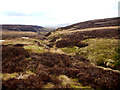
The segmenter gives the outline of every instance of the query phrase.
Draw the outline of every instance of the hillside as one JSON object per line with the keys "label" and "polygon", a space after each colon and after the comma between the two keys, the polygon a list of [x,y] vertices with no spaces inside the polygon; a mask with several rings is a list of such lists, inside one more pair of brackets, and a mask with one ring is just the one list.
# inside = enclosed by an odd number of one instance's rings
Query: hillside
{"label": "hillside", "polygon": [[[119,17],[117,18],[111,18],[95,20],[88,21],[75,24],[65,27],[59,28],[54,31],[51,32],[46,35],[43,35],[45,39],[38,38],[39,35],[35,32],[25,33],[18,31],[14,31],[14,35],[12,30],[11,32],[12,38],[8,39],[6,39],[1,43],[2,45],[2,74],[0,74],[0,77],[2,77],[2,81],[3,89],[14,88],[14,89],[25,88],[64,88],[83,89],[114,90],[119,90],[120,88],[120,47],[119,42],[120,42],[119,38],[120,36],[119,31],[119,27],[118,23],[119,21]],[[29,35],[29,38],[20,38],[22,37],[27,35],[25,34]],[[6,35],[9,36],[9,33],[5,33]],[[18,38],[18,32],[20,32],[19,35],[20,35]]]}
{"label": "hillside", "polygon": [[[120,19],[119,17],[117,18],[111,18],[95,20],[83,22],[75,24],[65,27],[59,28],[55,31],[48,34],[47,37],[48,38],[50,43],[49,42],[48,46],[55,47],[59,48],[60,49],[64,52],[71,55],[80,55],[88,59],[98,65],[101,65],[106,67],[110,67],[115,69],[116,67],[118,70],[120,64],[117,63],[119,63],[120,55],[115,53],[119,52],[119,40],[120,36],[119,31],[119,27],[118,23]],[[105,64],[110,60],[108,59],[113,60],[114,64],[116,62],[117,67],[113,64]],[[98,25],[94,24],[99,22],[100,24]],[[104,20],[104,23],[100,23],[103,22]]]}
{"label": "hillside", "polygon": [[[118,22],[120,22],[120,17],[114,17],[116,18],[112,18],[100,19],[92,20],[78,23],[64,27],[58,28],[58,30],[69,30],[67,29],[74,30],[80,29],[93,28],[103,27],[107,27],[111,26],[109,27],[113,26],[119,26],[120,25]],[[118,24],[119,24],[119,25],[118,25]]]}
{"label": "hillside", "polygon": [[8,39],[15,38],[28,37],[32,37],[41,39],[45,38],[44,35],[45,35],[49,32],[54,30],[53,29],[41,27],[42,26],[28,25],[17,25],[11,24],[13,25],[9,24],[2,24],[2,39]]}
{"label": "hillside", "polygon": [[[68,41],[72,41],[71,42],[75,41],[79,41],[84,40],[90,38],[118,38],[120,37],[119,32],[119,25],[120,17],[118,17],[114,18],[100,19],[95,20],[87,21],[79,23],[64,27],[59,27],[61,28],[56,29],[56,31],[51,32],[46,35],[49,38],[51,38],[51,42],[55,42],[56,40],[56,43],[61,41],[62,40]],[[57,39],[61,39],[61,40],[59,40]]]}
{"label": "hillside", "polygon": [[26,31],[37,32],[41,32],[39,31],[44,32],[48,32],[48,29],[45,28],[40,26],[30,25],[17,25],[11,24],[13,25],[9,24],[2,24],[2,28],[3,30],[6,29],[4,30],[15,31]]}

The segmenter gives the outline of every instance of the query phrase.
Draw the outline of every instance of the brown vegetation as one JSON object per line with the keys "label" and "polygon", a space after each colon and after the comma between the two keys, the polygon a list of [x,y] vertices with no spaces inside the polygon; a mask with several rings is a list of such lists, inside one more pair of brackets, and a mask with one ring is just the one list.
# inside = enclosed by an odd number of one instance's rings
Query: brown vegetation
{"label": "brown vegetation", "polygon": [[[104,29],[106,30],[101,30],[87,31],[83,31],[75,32],[69,35],[66,35],[59,38],[62,38],[62,40],[56,42],[56,46],[60,48],[65,47],[74,46],[83,47],[88,45],[80,42],[80,41],[90,38],[114,38],[118,39],[120,36],[118,33],[118,29],[110,29],[112,30]],[[52,40],[50,41],[54,41],[53,42],[57,40],[57,38],[55,38]]]}
{"label": "brown vegetation", "polygon": [[2,62],[2,72],[5,73],[9,73],[20,72],[24,70],[27,63],[26,58],[29,57],[29,53],[21,47],[11,47],[7,45],[2,45],[2,59],[3,57]]}
{"label": "brown vegetation", "polygon": [[[49,82],[50,82],[54,83],[56,88],[59,86],[59,87],[63,87],[61,85],[61,81],[60,81],[55,77],[52,76],[55,75],[66,75],[66,76],[79,79],[79,82],[82,82],[84,86],[85,85],[89,85],[94,88],[113,89],[118,89],[120,88],[119,86],[120,80],[119,82],[120,77],[120,73],[115,72],[98,68],[90,64],[89,60],[82,58],[84,57],[76,56],[70,56],[62,54],[50,53],[35,54],[31,54],[30,57],[29,56],[27,52],[21,47],[15,47],[3,46],[3,69],[2,67],[3,73],[7,73],[22,72],[27,69],[30,70],[31,70],[37,75],[30,76],[26,79],[17,79],[13,78],[3,81],[3,88],[41,88],[41,87]],[[28,58],[28,57],[30,58],[29,60],[25,59]]]}
{"label": "brown vegetation", "polygon": [[91,28],[102,27],[117,26],[119,26],[120,17],[114,17],[116,18],[112,18],[100,19],[87,21],[74,24],[69,26],[58,28],[58,30],[63,30],[72,29],[73,27],[73,30],[83,29],[87,28]]}
{"label": "brown vegetation", "polygon": [[3,31],[2,32],[2,39],[6,39],[19,38],[25,37],[34,38],[42,39],[45,38],[44,36],[39,34],[35,32],[31,32],[17,31],[9,31],[5,30]]}
{"label": "brown vegetation", "polygon": [[[3,39],[19,38],[23,37],[27,37],[34,38],[33,40],[27,39],[28,41],[21,42],[20,39],[16,39],[14,44],[9,42],[10,40],[2,45],[2,74],[4,77],[4,74],[13,75],[12,77],[7,77],[5,80],[2,76],[2,85],[3,89],[14,88],[12,89],[27,88],[42,88],[48,85],[52,85],[49,87],[56,88],[71,88],[70,84],[64,85],[63,81],[61,79],[57,78],[62,75],[66,76],[69,80],[70,78],[74,79],[77,79],[79,84],[83,84],[82,85],[81,87],[88,86],[92,89],[92,88],[96,89],[111,90],[119,90],[120,88],[120,72],[118,71],[105,69],[95,66],[97,65],[92,64],[90,60],[85,58],[81,56],[80,52],[74,52],[77,54],[73,55],[71,55],[66,53],[61,54],[55,53],[51,53],[53,52],[49,50],[60,50],[57,48],[70,47],[68,48],[75,47],[70,51],[74,51],[83,47],[89,46],[90,43],[83,42],[82,40],[93,38],[104,38],[104,40],[107,38],[112,39],[110,38],[118,39],[120,38],[119,31],[118,29],[111,29],[93,30],[79,31],[82,29],[88,28],[105,27],[114,26],[118,26],[118,24],[119,18],[113,18],[111,19],[107,19],[88,21],[72,25],[65,27],[57,29],[59,30],[66,30],[70,31],[67,29],[75,30],[75,32],[72,32],[64,35],[62,34],[58,34],[56,35],[58,36],[53,36],[57,34],[55,30],[52,37],[51,33],[47,33],[48,38],[42,35],[40,35],[34,32],[9,31],[3,31]],[[117,61],[120,57],[119,53],[120,51],[118,48],[118,52],[115,57]],[[24,73],[28,71],[33,73],[29,74],[26,78],[22,78],[26,74]],[[47,39],[45,40],[49,43],[45,43],[45,41],[41,41],[37,40],[38,39]],[[47,51],[43,51],[44,47],[49,47],[44,49]],[[116,66],[119,67],[119,61]],[[94,48],[95,43],[92,47]],[[14,76],[14,73],[18,73],[16,74]],[[92,53],[91,49],[90,52]]]}

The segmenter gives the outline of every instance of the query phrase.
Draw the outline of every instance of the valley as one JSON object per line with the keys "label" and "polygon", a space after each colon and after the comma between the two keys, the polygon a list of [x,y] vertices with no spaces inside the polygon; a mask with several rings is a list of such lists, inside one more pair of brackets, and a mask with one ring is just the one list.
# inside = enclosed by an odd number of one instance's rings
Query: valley
{"label": "valley", "polygon": [[53,31],[46,29],[41,30],[37,28],[33,31],[31,27],[27,31],[22,27],[18,27],[14,26],[14,28],[8,26],[3,28],[2,33],[2,39],[5,41],[0,42],[2,46],[2,72],[0,76],[2,78],[2,82],[3,89],[12,88],[18,89],[21,88],[71,88],[90,89],[115,90],[120,89],[120,48],[119,41],[120,43],[119,37],[120,39],[119,28],[120,30],[119,24],[120,18],[118,17],[116,18],[112,18],[93,20],[79,23],[64,27],[61,27]]}

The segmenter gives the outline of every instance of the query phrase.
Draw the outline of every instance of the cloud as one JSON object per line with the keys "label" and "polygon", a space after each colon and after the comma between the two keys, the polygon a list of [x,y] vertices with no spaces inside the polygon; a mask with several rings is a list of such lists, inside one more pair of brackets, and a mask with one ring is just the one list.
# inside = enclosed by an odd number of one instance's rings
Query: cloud
{"label": "cloud", "polygon": [[0,22],[1,24],[6,23],[26,24],[43,25],[53,25],[69,23],[75,23],[88,20],[104,18],[117,17],[118,15],[118,7],[117,9],[118,1],[120,0],[3,0],[1,1],[0,10]]}
{"label": "cloud", "polygon": [[29,13],[19,12],[11,11],[7,11],[2,13],[6,16],[37,16],[35,17],[39,16],[37,17],[41,16],[44,16],[48,14],[50,12],[33,12]]}
{"label": "cloud", "polygon": [[10,12],[5,12],[4,15],[7,16],[26,16],[28,15],[23,13],[17,12],[12,12],[8,11]]}

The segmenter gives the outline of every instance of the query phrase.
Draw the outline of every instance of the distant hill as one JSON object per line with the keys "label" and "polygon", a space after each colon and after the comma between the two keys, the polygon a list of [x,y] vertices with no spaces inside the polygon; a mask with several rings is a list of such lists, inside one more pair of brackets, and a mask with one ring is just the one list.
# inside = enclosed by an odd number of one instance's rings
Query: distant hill
{"label": "distant hill", "polygon": [[40,26],[30,25],[17,25],[11,24],[13,25],[9,24],[3,24],[2,27],[3,30],[16,31],[24,31],[37,32],[47,32],[51,30]]}
{"label": "distant hill", "polygon": [[56,30],[65,30],[69,29],[74,30],[81,29],[92,28],[103,27],[116,26],[120,26],[118,25],[119,23],[118,22],[120,21],[120,17],[114,17],[116,18],[112,18],[98,19],[92,20],[78,23],[70,25],[65,27],[61,27]]}
{"label": "distant hill", "polygon": [[81,45],[76,45],[80,43],[77,42],[79,42],[86,39],[93,38],[111,38],[109,39],[113,38],[117,39],[120,38],[119,29],[120,28],[119,25],[120,17],[114,17],[116,18],[111,18],[99,19],[87,21],[78,23],[64,27],[61,27],[52,32],[48,33],[46,36],[51,39],[51,43],[52,41],[55,45],[56,43],[56,46],[61,48],[71,46],[80,46],[80,47],[83,45],[79,44]]}

